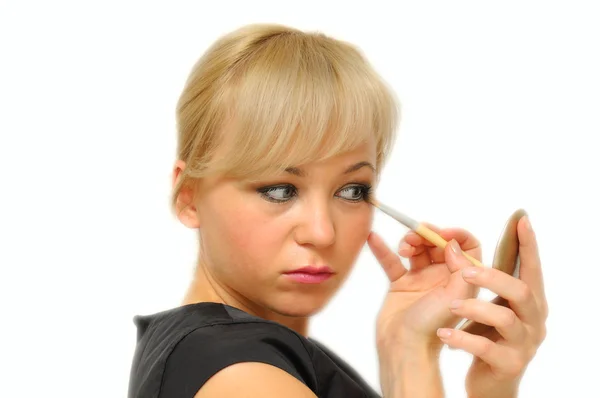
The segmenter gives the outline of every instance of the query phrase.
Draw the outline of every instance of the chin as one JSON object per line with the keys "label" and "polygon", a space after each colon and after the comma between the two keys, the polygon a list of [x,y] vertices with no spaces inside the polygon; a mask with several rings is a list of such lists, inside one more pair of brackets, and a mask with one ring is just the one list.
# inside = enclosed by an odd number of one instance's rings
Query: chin
{"label": "chin", "polygon": [[320,312],[327,303],[328,300],[324,297],[315,295],[316,296],[305,296],[289,298],[282,300],[278,300],[277,304],[273,306],[273,310],[282,315],[293,317],[310,317]]}

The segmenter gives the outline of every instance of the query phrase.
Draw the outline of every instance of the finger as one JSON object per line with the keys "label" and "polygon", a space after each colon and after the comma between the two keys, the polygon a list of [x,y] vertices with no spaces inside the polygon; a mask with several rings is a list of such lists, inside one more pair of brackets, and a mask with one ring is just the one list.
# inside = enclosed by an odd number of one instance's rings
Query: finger
{"label": "finger", "polygon": [[397,254],[390,250],[381,237],[374,232],[371,232],[367,239],[368,246],[382,267],[391,283],[395,281],[404,275],[407,271]]}
{"label": "finger", "polygon": [[530,287],[523,281],[494,268],[469,267],[462,270],[464,280],[469,283],[489,290],[508,301],[510,306],[520,319],[527,324],[537,324],[541,316],[537,300],[534,296]]}
{"label": "finger", "polygon": [[[401,256],[411,260],[415,257],[421,255],[425,251],[429,249],[422,245],[416,247],[402,241],[401,241],[399,245],[398,254]],[[413,266],[414,261],[411,261],[411,267],[415,267]],[[428,263],[431,264],[431,261]]]}
{"label": "finger", "polygon": [[[475,236],[466,230],[461,228],[451,228],[441,229],[428,223],[422,223],[448,241],[455,239],[465,251],[474,249],[481,246],[480,242],[475,237]],[[413,231],[410,231],[405,235],[404,240],[412,246],[425,245],[431,247],[438,247],[420,235]]]}
{"label": "finger", "polygon": [[[404,238],[408,240],[406,241],[414,246],[423,245],[431,247],[435,247],[435,245],[414,231],[412,230],[407,232]],[[426,226],[426,227],[439,234],[443,231],[442,229],[433,224],[426,222],[422,222],[421,224]]]}
{"label": "finger", "polygon": [[[401,256],[409,259],[410,266],[411,270],[416,270],[421,269],[430,265],[433,263],[431,255],[431,251],[438,248],[431,247],[433,244],[413,232],[410,232],[400,241],[398,253]],[[407,240],[413,242],[412,244],[407,242]],[[416,242],[421,242],[420,244]]]}
{"label": "finger", "polygon": [[[458,243],[455,239],[451,239],[448,244],[444,250],[444,260],[447,264],[450,271],[454,272],[464,269],[462,268],[472,267],[473,265],[469,259],[462,253],[463,249]],[[457,245],[453,245],[454,242]]]}
{"label": "finger", "polygon": [[451,240],[445,249],[446,263],[448,269],[452,274],[447,286],[446,289],[450,297],[457,298],[476,297],[480,288],[469,283],[464,279],[459,271],[465,268],[469,268],[472,264],[460,251],[460,247],[455,240]]}
{"label": "finger", "polygon": [[526,365],[518,351],[510,347],[501,345],[493,342],[487,338],[455,329],[439,328],[438,335],[442,342],[453,348],[459,348],[479,358],[493,368],[496,375],[500,377],[513,377],[520,374]]}
{"label": "finger", "polygon": [[404,257],[408,258],[414,255],[415,254],[417,249],[422,250],[422,246],[415,246],[410,244],[405,241],[405,237],[399,242],[398,249],[398,254]]}
{"label": "finger", "polygon": [[461,317],[475,321],[479,323],[494,327],[503,338],[510,342],[516,343],[522,341],[527,331],[523,323],[511,309],[478,299],[467,299],[465,300],[454,300],[451,304],[450,308],[453,313]]}
{"label": "finger", "polygon": [[[418,270],[431,265],[432,261],[429,250],[426,249],[435,247],[435,245],[413,231],[409,231],[405,236],[402,243],[406,243],[413,246],[415,249],[403,248],[402,245],[397,253],[409,258],[410,266],[411,271]],[[429,223],[422,223],[435,232],[439,233],[441,228]]]}
{"label": "finger", "polygon": [[[436,246],[415,232],[411,231],[405,235],[402,243],[406,242],[407,246],[401,246],[402,252],[399,251],[403,256],[408,257],[420,254],[426,249],[429,256],[427,264],[434,263],[441,263],[445,261],[445,250]],[[435,227],[430,228],[441,236],[444,240],[448,241],[455,239],[460,245],[462,250],[477,259],[481,261],[481,245],[478,239],[472,234],[465,229],[457,228],[439,229]],[[416,249],[411,251],[410,246],[416,247]],[[430,224],[423,223],[429,227]]]}
{"label": "finger", "polygon": [[534,230],[527,227],[530,226],[529,217],[526,216],[521,218],[518,224],[519,254],[520,259],[519,278],[529,286],[540,303],[546,303],[545,290],[537,240]]}
{"label": "finger", "polygon": [[[464,229],[458,228],[450,228],[441,231],[440,236],[449,242],[453,239],[458,243],[462,251],[463,251],[480,261],[481,261],[481,243],[473,234]],[[439,249],[439,261],[437,255],[437,251],[433,253],[433,260],[442,262],[445,261],[445,253]]]}

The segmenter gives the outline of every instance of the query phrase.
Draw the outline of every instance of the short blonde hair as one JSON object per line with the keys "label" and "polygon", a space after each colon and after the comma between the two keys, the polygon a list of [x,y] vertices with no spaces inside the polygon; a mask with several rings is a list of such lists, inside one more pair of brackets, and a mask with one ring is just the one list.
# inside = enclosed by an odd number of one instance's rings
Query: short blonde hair
{"label": "short blonde hair", "polygon": [[[254,24],[245,26],[219,38],[194,65],[177,104],[177,158],[185,162],[186,166],[172,194],[173,210],[182,187],[211,174],[221,174],[238,178],[257,179],[269,172],[282,171],[288,167],[321,160],[353,149],[371,139],[375,139],[377,155],[375,166],[378,174],[394,144],[399,108],[394,94],[356,47],[350,44],[316,32],[312,33],[276,24]],[[226,151],[220,150],[221,156],[214,156],[220,145],[226,145]]]}

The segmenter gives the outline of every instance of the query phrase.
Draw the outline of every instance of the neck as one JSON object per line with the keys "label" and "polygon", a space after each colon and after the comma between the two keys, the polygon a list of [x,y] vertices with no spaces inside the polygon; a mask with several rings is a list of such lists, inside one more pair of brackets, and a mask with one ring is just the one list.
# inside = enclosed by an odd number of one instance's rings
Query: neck
{"label": "neck", "polygon": [[288,316],[274,311],[267,307],[251,301],[240,294],[219,284],[202,263],[198,263],[195,274],[181,305],[193,304],[203,302],[212,302],[224,304],[237,308],[252,315],[281,324],[306,337],[308,336],[309,317]]}

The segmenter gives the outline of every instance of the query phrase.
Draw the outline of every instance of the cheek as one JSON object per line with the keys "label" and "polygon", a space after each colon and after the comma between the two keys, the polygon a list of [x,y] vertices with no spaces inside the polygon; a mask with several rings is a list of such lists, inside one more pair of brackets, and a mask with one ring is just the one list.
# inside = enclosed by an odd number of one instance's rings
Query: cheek
{"label": "cheek", "polygon": [[365,212],[357,212],[351,216],[346,215],[343,219],[337,234],[338,240],[346,253],[350,256],[355,256],[362,248],[366,242],[368,236],[372,229],[373,213],[372,209],[365,209]]}
{"label": "cheek", "polygon": [[239,210],[227,217],[221,217],[220,238],[223,243],[220,248],[226,252],[221,254],[227,256],[229,262],[237,267],[241,267],[251,271],[261,268],[266,268],[276,260],[278,252],[282,248],[285,235],[285,228],[284,223],[275,221],[251,208]]}

